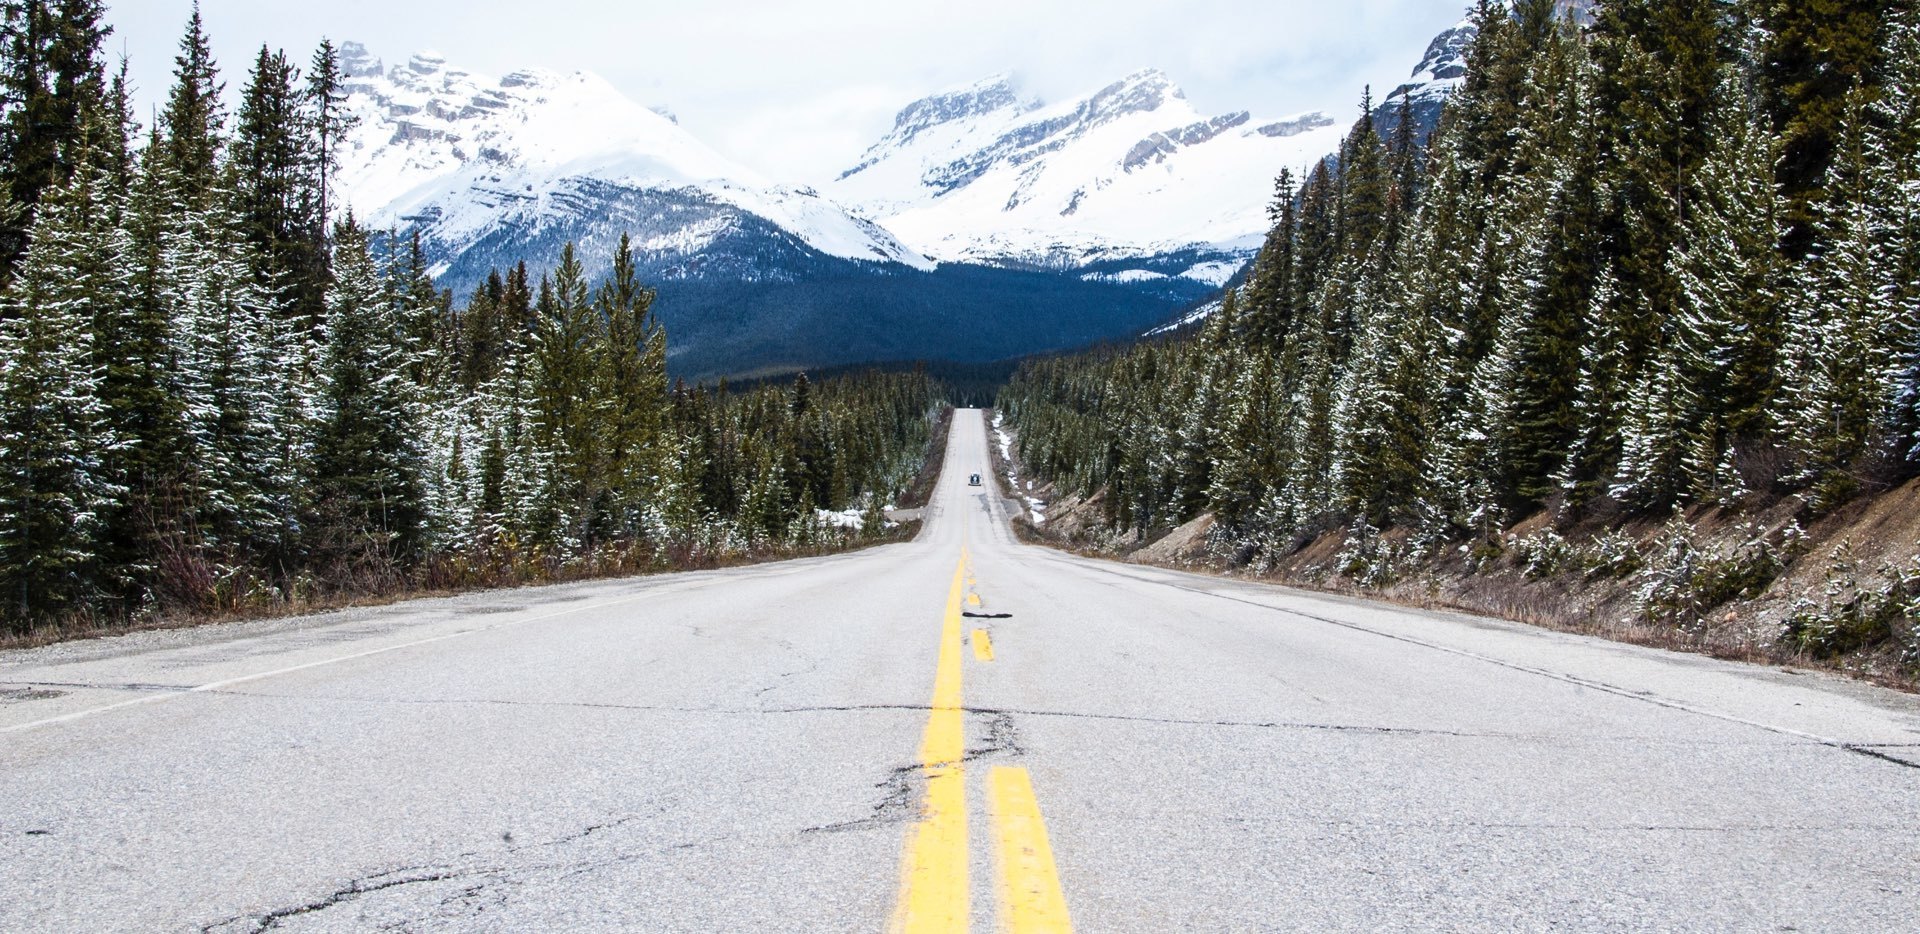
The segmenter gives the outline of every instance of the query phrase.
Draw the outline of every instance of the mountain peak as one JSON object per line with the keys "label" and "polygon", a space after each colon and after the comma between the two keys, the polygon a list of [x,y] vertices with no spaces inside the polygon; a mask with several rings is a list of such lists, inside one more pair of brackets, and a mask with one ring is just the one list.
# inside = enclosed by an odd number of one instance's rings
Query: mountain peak
{"label": "mountain peak", "polygon": [[1001,73],[963,86],[936,93],[909,104],[896,115],[894,128],[888,139],[895,144],[904,144],[932,127],[1002,111],[1021,113],[1040,107],[1038,100],[1022,100],[1011,74]]}
{"label": "mountain peak", "polygon": [[383,76],[385,70],[383,62],[372,55],[364,44],[354,41],[343,41],[339,46],[336,53],[339,68],[342,78],[348,79]]}
{"label": "mountain peak", "polygon": [[1082,113],[1089,118],[1098,119],[1157,110],[1170,101],[1185,101],[1185,95],[1163,71],[1149,68],[1136,72],[1096,92],[1086,103]]}

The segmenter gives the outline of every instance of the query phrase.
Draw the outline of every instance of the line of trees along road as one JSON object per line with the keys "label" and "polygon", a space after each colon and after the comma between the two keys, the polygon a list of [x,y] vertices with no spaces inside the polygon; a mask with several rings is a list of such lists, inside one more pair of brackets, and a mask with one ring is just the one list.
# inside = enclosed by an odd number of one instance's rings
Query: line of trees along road
{"label": "line of trees along road", "polygon": [[371,233],[338,212],[329,185],[343,126],[336,55],[323,43],[306,69],[263,47],[230,115],[197,9],[180,44],[173,85],[154,126],[143,132],[133,119],[125,66],[111,74],[101,52],[109,32],[100,0],[8,0],[0,11],[0,469],[0,632],[179,610],[227,612],[336,594],[672,565],[724,555],[843,542],[857,535],[822,521],[819,511],[863,508],[869,533],[884,526],[878,510],[919,471],[943,390],[922,374],[867,375],[733,393],[669,386],[666,339],[623,242],[607,282],[589,283],[570,247],[556,268],[536,278],[524,265],[493,277],[461,307],[435,287],[417,241]]}
{"label": "line of trees along road", "polygon": [[1027,365],[1002,395],[1028,465],[1069,489],[1106,492],[1106,516],[1117,529],[1149,534],[1211,511],[1243,555],[1286,554],[1323,531],[1403,529],[1430,554],[1444,543],[1494,539],[1515,520],[1549,507],[1563,524],[1666,515],[1677,507],[1803,492],[1816,512],[1914,474],[1920,434],[1920,30],[1908,6],[1879,0],[1602,0],[1587,30],[1556,16],[1554,0],[1481,1],[1469,73],[1427,145],[1417,145],[1408,120],[1383,141],[1368,118],[1302,182],[1280,177],[1271,233],[1248,277],[1195,337]]}

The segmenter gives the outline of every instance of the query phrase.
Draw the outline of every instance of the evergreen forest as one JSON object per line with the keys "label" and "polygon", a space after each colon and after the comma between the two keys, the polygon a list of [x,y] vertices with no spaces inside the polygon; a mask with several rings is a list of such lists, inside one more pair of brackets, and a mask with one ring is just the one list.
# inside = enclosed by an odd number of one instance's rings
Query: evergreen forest
{"label": "evergreen forest", "polygon": [[325,42],[305,65],[262,47],[232,111],[197,8],[179,46],[174,82],[150,128],[136,123],[125,63],[110,69],[102,0],[9,0],[0,6],[0,520],[0,635],[166,617],[244,613],[357,596],[673,567],[850,544],[888,534],[884,509],[921,471],[946,391],[923,373],[861,374],[735,391],[668,384],[666,336],[649,311],[654,294],[636,278],[632,248],[622,242],[606,281],[589,283],[571,247],[554,269],[497,271],[470,297],[439,292],[417,241],[361,226],[330,191],[343,124],[338,56]]}
{"label": "evergreen forest", "polygon": [[[1515,523],[1545,513],[1552,527],[1603,529],[1689,510],[1800,498],[1806,520],[1905,482],[1920,465],[1920,23],[1907,4],[1879,0],[1601,0],[1590,25],[1576,24],[1554,0],[1480,1],[1468,75],[1426,141],[1407,119],[1375,122],[1370,99],[1340,151],[1300,178],[1282,174],[1271,202],[1272,229],[1252,269],[1194,335],[1026,364],[1000,398],[1027,466],[1063,491],[1097,497],[1108,529],[1144,540],[1207,513],[1217,518],[1213,543],[1243,563],[1273,562],[1326,534],[1345,534],[1355,550],[1389,536],[1411,561],[1443,554],[1499,555]],[[1910,630],[1909,660],[1920,670],[1919,571],[1894,588],[1891,604]],[[1842,650],[1856,644],[1829,622],[1796,634],[1812,649]]]}

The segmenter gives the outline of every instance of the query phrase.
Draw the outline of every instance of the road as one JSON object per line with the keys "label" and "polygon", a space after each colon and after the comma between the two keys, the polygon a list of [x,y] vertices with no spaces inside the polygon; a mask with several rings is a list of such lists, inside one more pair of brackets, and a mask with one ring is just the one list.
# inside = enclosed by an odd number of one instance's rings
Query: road
{"label": "road", "polygon": [[999,497],[964,480],[988,470],[985,425],[971,410],[956,418],[945,469],[920,540],[847,555],[738,569],[466,595],[288,620],[135,635],[0,655],[0,931],[1049,931],[1715,930],[1920,931],[1920,700],[1838,679],[1679,655],[1469,617],[1421,612],[1171,571],[1086,560],[1014,542]]}

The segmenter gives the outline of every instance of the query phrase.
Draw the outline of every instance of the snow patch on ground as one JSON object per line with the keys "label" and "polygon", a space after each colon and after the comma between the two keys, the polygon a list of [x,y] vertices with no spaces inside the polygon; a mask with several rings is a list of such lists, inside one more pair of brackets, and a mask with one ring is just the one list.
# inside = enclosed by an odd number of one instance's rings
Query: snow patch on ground
{"label": "snow patch on ground", "polygon": [[1144,337],[1153,337],[1171,333],[1194,324],[1205,320],[1221,309],[1222,304],[1219,300],[1207,304],[1174,321],[1153,329],[1142,335]]}
{"label": "snow patch on ground", "polygon": [[1004,428],[1004,414],[996,411],[992,424],[994,435],[1007,468],[1006,477],[1009,486],[1023,502],[1032,522],[1037,526],[1045,525],[1047,503],[1032,495],[1031,482],[1024,483],[1017,474],[1012,449],[1012,437]]}
{"label": "snow patch on ground", "polygon": [[1223,286],[1236,275],[1242,264],[1216,261],[1198,264],[1181,273],[1181,277],[1205,283],[1217,287]]}
{"label": "snow patch on ground", "polygon": [[858,530],[863,528],[863,511],[859,509],[850,509],[839,511],[816,509],[815,514],[821,524],[837,528]]}
{"label": "snow patch on ground", "polygon": [[1128,284],[1164,280],[1170,277],[1162,273],[1149,270],[1131,269],[1115,273],[1090,273],[1081,277],[1083,281]]}

